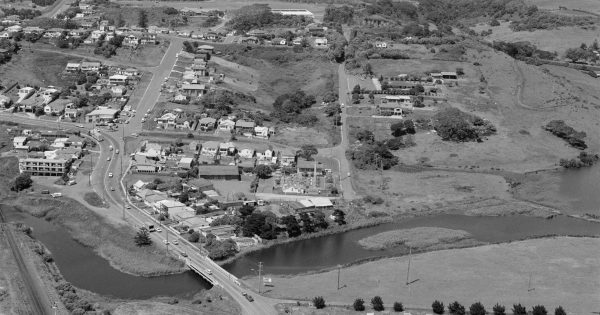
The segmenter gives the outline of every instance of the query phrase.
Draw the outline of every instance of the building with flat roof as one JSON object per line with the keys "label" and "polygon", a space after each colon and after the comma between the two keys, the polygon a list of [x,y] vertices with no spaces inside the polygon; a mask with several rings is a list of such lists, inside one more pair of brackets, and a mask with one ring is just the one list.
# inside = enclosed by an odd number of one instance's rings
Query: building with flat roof
{"label": "building with flat roof", "polygon": [[27,173],[33,176],[63,176],[68,170],[68,164],[69,160],[65,159],[54,159],[32,158],[25,158],[19,160],[19,169],[21,173]]}
{"label": "building with flat roof", "polygon": [[302,16],[307,17],[314,18],[314,14],[310,11],[305,9],[271,9],[271,12],[277,14],[281,14],[287,16]]}
{"label": "building with flat roof", "polygon": [[99,108],[87,114],[86,115],[86,122],[91,123],[103,123],[112,122],[112,121],[116,116],[119,111],[118,110],[106,107],[99,107]]}

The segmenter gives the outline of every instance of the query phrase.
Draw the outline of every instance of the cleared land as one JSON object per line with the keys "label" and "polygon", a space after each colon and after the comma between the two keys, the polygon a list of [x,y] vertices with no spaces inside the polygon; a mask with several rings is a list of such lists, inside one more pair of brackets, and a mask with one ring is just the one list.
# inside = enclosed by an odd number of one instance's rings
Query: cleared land
{"label": "cleared land", "polygon": [[87,246],[94,248],[101,256],[109,261],[114,268],[131,274],[148,276],[181,272],[187,269],[182,262],[173,258],[158,254],[158,248],[154,246],[144,247],[136,247],[133,241],[135,231],[130,227],[125,225],[115,226],[109,224],[101,217],[74,200],[66,198],[54,199],[56,198],[29,196],[22,196],[18,198],[7,200],[7,204],[11,204],[27,212],[39,217],[43,217],[48,220],[53,221],[66,227],[74,239]]}
{"label": "cleared land", "polygon": [[61,86],[65,85],[65,81],[60,76],[68,62],[75,58],[57,53],[33,50],[26,46],[16,54],[12,58],[10,62],[0,66],[0,77],[3,78],[2,83],[7,86],[10,83],[18,82],[22,85],[29,84],[33,86],[46,86],[50,85]]}
{"label": "cleared land", "polygon": [[[395,230],[379,233],[359,240],[359,244],[366,249],[373,250],[378,250],[387,248],[400,246],[408,248],[413,248],[418,251],[425,250],[430,250],[460,245],[460,243],[468,243],[472,241],[471,234],[465,231],[442,228],[424,227],[419,228]],[[472,245],[478,242],[471,242]]]}
{"label": "cleared land", "polygon": [[[514,303],[520,303],[529,308],[540,303],[552,310],[560,304],[570,313],[588,313],[600,308],[600,301],[597,297],[600,293],[600,259],[596,250],[600,245],[600,239],[594,238],[566,238],[541,239],[463,249],[432,252],[412,256],[410,279],[420,279],[411,285],[410,293],[405,285],[408,256],[375,261],[342,269],[340,283],[344,288],[337,290],[337,270],[317,274],[289,277],[272,277],[275,285],[267,294],[276,297],[289,297],[311,299],[316,295],[323,295],[327,302],[351,304],[358,296],[367,301],[377,294],[390,306],[393,301],[401,301],[407,307],[430,309],[432,301],[436,299],[446,302],[457,300],[465,306],[480,300],[489,310],[496,302],[510,307]],[[533,290],[528,292],[530,275]]]}

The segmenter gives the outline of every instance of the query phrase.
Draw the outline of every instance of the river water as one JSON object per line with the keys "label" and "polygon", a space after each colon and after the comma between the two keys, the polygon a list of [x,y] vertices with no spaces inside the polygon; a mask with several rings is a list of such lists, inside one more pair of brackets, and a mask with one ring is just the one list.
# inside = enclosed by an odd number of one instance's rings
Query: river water
{"label": "river water", "polygon": [[251,253],[223,267],[237,276],[253,275],[259,261],[264,263],[264,274],[296,274],[328,268],[361,260],[382,256],[395,256],[403,254],[404,249],[396,248],[375,251],[362,248],[357,242],[362,238],[386,231],[397,229],[420,227],[438,227],[461,230],[471,233],[476,240],[492,243],[506,242],[549,235],[567,235],[600,236],[600,224],[582,220],[561,216],[550,219],[522,216],[480,217],[457,215],[437,215],[409,219],[396,223],[390,223],[377,226],[354,230],[343,233],[289,243],[275,246]]}
{"label": "river water", "polygon": [[173,296],[185,298],[191,297],[200,290],[212,287],[208,282],[194,272],[190,271],[179,274],[153,277],[143,277],[135,276],[121,272],[111,267],[108,261],[98,255],[90,248],[84,246],[73,240],[65,230],[50,222],[17,211],[10,207],[2,206],[3,211],[8,221],[22,222],[33,228],[33,237],[40,241],[50,250],[57,265],[65,279],[77,287],[107,296],[128,299],[145,299],[156,296]]}
{"label": "river water", "polygon": [[559,188],[559,196],[566,198],[571,201],[571,203],[575,209],[584,209],[584,212],[600,215],[600,163],[599,163],[590,168],[585,168],[570,170],[564,170],[561,176],[561,180]]}

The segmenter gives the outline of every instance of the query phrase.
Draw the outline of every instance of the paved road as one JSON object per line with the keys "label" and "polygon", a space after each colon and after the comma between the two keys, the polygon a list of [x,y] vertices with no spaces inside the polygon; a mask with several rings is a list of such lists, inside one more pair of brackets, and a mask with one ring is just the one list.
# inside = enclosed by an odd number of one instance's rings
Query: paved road
{"label": "paved road", "polygon": [[58,0],[50,10],[42,15],[43,17],[47,17],[54,18],[60,13],[68,9],[70,5],[70,0]]}

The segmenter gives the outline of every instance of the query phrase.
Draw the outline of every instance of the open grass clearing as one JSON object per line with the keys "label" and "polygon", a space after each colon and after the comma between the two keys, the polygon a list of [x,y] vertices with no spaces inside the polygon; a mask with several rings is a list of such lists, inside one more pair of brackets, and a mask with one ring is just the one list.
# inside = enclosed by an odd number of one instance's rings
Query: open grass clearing
{"label": "open grass clearing", "polygon": [[[537,46],[539,49],[552,52],[558,52],[559,58],[563,58],[566,49],[579,47],[581,43],[591,44],[595,39],[600,40],[600,36],[597,30],[587,29],[583,29],[579,27],[562,27],[557,29],[547,30],[523,31],[515,32],[509,28],[510,22],[501,22],[501,26],[492,27],[487,24],[479,24],[472,28],[478,32],[490,29],[492,30],[492,34],[485,37],[485,40],[490,42],[495,41],[517,42],[522,41],[527,41]],[[596,0],[596,9],[600,8],[599,7]],[[569,2],[565,4],[569,7]]]}
{"label": "open grass clearing", "polygon": [[59,76],[64,70],[67,63],[75,59],[77,59],[70,56],[42,51],[31,50],[26,46],[16,54],[12,58],[8,63],[0,66],[0,75],[3,85],[7,85],[17,82],[23,86],[28,85],[45,87],[49,85],[60,86],[65,86],[72,82],[67,82]]}
{"label": "open grass clearing", "polygon": [[[412,256],[410,279],[420,279],[408,288],[404,285],[409,256],[378,260],[342,269],[340,275],[340,284],[345,286],[339,291],[336,286],[338,271],[334,270],[322,273],[289,277],[281,276],[271,276],[275,287],[266,294],[276,297],[287,297],[311,299],[315,296],[323,296],[327,302],[351,304],[358,296],[367,301],[378,294],[388,306],[395,301],[402,301],[406,307],[430,309],[432,301],[437,299],[445,302],[457,300],[465,306],[480,300],[488,310],[497,302],[509,308],[516,303],[521,303],[529,309],[534,305],[543,304],[551,311],[560,304],[571,314],[585,313],[600,307],[598,280],[600,276],[600,261],[596,250],[600,244],[600,238],[581,238],[563,237],[558,238],[539,239],[463,249],[437,251]],[[528,292],[530,275],[533,290]]]}
{"label": "open grass clearing", "polygon": [[107,205],[105,202],[97,193],[93,192],[88,192],[84,194],[84,200],[90,205],[96,207],[107,207]]}
{"label": "open grass clearing", "polygon": [[452,209],[463,209],[461,205],[479,202],[490,199],[495,200],[494,204],[505,204],[512,200],[506,181],[500,176],[488,174],[436,171],[406,172],[390,171],[353,171],[353,185],[359,194],[364,195],[378,196],[384,198],[384,204],[369,206],[369,211],[376,210],[394,214],[426,212],[440,208],[448,207]]}

